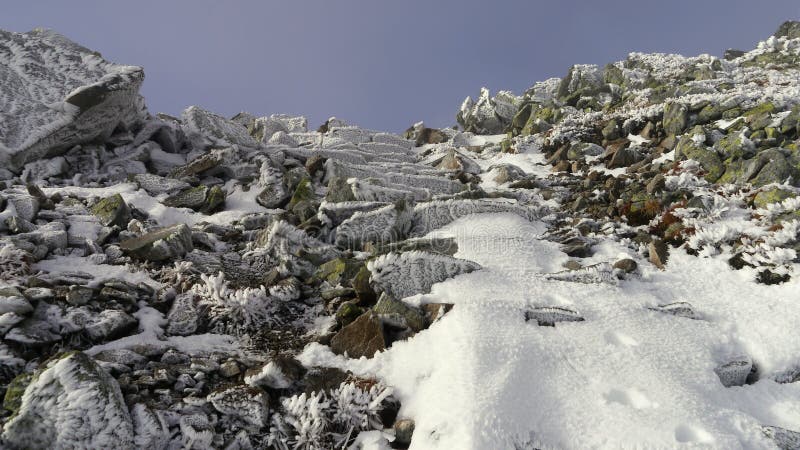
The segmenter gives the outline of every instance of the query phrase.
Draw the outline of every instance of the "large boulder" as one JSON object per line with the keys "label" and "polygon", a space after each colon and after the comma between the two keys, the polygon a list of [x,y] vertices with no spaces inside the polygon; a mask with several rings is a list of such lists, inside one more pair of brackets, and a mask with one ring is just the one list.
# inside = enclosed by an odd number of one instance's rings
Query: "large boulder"
{"label": "large boulder", "polygon": [[81,352],[70,352],[52,360],[35,373],[19,399],[18,407],[6,423],[2,435],[3,447],[39,449],[48,448],[133,448],[133,428],[131,419],[117,382],[88,356]]}
{"label": "large boulder", "polygon": [[143,100],[138,92],[145,76],[141,67],[117,65],[106,61],[99,55],[51,31],[37,29],[26,33],[14,33],[0,30],[0,83],[3,87],[0,97],[0,164],[15,172],[21,171],[26,163],[59,155],[75,145],[108,138],[119,125],[128,128],[143,121],[146,116]]}

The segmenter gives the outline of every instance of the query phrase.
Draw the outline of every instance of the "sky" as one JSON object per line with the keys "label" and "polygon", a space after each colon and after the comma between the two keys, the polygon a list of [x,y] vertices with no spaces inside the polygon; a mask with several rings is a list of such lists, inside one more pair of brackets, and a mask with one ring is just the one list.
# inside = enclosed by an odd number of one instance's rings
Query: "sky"
{"label": "sky", "polygon": [[243,110],[258,115],[281,113],[306,116],[314,128],[332,116],[372,129],[400,131],[420,120],[433,127],[454,126],[456,112],[466,95],[476,96],[482,86],[521,93],[537,81],[565,75],[572,64],[603,64],[622,59],[631,51],[721,55],[726,48],[750,49],[773,33],[784,20],[800,20],[800,0],[584,0],[495,0],[491,1],[407,0],[230,0],[222,1],[200,0],[1,0],[0,29],[22,32],[38,27],[53,29],[115,62],[145,67],[146,78],[142,91],[150,111],[178,115],[186,106],[197,105],[229,117]]}

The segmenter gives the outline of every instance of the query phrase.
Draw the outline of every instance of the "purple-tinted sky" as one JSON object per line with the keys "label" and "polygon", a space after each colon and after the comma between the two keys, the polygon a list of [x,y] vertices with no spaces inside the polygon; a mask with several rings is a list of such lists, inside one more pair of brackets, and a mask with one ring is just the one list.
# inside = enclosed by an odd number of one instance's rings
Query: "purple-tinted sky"
{"label": "purple-tinted sky", "polygon": [[435,0],[346,0],[220,1],[202,0],[2,0],[0,28],[23,32],[35,27],[51,28],[117,62],[144,66],[147,77],[143,90],[151,111],[175,114],[193,103],[228,116],[243,110],[259,115],[279,112],[306,115],[313,127],[333,115],[366,127],[398,131],[419,120],[439,127],[455,124],[455,112],[466,95],[476,95],[481,86],[522,92],[536,81],[565,74],[572,63],[606,63],[622,59],[631,51],[721,55],[726,47],[749,49],[772,33],[783,20],[800,18],[799,0],[583,0],[484,0],[443,1]]}

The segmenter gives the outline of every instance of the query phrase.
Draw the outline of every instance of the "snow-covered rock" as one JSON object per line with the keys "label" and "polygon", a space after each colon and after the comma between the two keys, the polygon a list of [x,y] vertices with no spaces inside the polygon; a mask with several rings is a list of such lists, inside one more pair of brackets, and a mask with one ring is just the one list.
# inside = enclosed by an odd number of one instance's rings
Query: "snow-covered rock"
{"label": "snow-covered rock", "polygon": [[89,50],[52,31],[38,29],[26,33],[0,32],[0,84],[4,85],[0,98],[0,160],[6,161],[6,167],[18,171],[27,163],[54,156],[64,152],[74,145],[109,137],[117,126],[130,127],[143,120],[146,112],[138,92],[145,75],[140,67],[119,65],[107,62],[97,53]]}

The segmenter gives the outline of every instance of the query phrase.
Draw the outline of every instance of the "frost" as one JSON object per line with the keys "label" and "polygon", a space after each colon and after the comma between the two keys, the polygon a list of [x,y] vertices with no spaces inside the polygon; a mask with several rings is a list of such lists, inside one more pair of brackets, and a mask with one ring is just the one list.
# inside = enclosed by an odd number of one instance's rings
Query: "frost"
{"label": "frost", "polygon": [[402,201],[395,205],[390,205],[368,212],[356,212],[349,218],[341,223],[336,230],[336,245],[341,248],[358,249],[366,243],[370,242],[381,244],[393,242],[403,239],[408,232],[411,224],[411,212]]}
{"label": "frost", "polygon": [[94,362],[91,358],[80,352],[74,352],[52,361],[35,375],[23,394],[19,412],[5,424],[3,439],[12,446],[22,448],[101,448],[132,447],[134,439],[132,421],[117,382]]}
{"label": "frost", "polygon": [[414,207],[413,218],[413,224],[410,234],[412,236],[421,236],[450,223],[459,218],[474,214],[487,213],[497,213],[506,212],[516,214],[528,220],[540,218],[545,215],[546,208],[525,206],[505,201],[483,199],[479,200],[442,200],[423,203]]}
{"label": "frost", "polygon": [[217,276],[200,274],[201,282],[192,288],[199,297],[199,304],[208,308],[208,314],[212,328],[218,326],[225,330],[241,333],[251,329],[255,329],[269,322],[275,308],[276,299],[270,296],[264,286],[257,288],[231,289],[225,279],[224,273],[220,272]]}
{"label": "frost", "polygon": [[30,254],[18,248],[13,245],[0,242],[0,282],[12,282],[31,273],[31,268],[28,262],[31,258]]}
{"label": "frost", "polygon": [[135,434],[134,441],[136,449],[147,449],[162,450],[166,449],[169,444],[171,438],[171,434],[167,423],[162,414],[157,411],[154,411],[142,403],[137,403],[131,409],[131,415]]}
{"label": "frost", "polygon": [[473,262],[444,255],[434,254],[418,251],[398,253],[393,252],[379,257],[367,263],[367,267],[371,274],[370,280],[377,292],[385,292],[399,299],[422,293],[428,293],[434,284],[462,274],[471,272],[482,268],[479,264]]}
{"label": "frost", "polygon": [[302,255],[308,255],[318,260],[325,261],[336,258],[340,252],[334,247],[324,243],[309,235],[304,231],[284,221],[278,221],[273,224],[258,248],[252,253],[255,255],[263,251],[271,258],[279,263],[278,267],[283,275],[291,274],[296,275],[313,273],[316,267]]}
{"label": "frost", "polygon": [[615,270],[611,264],[603,262],[574,270],[568,270],[545,275],[547,279],[552,280],[590,284],[597,283],[605,283],[614,284],[618,282]]}
{"label": "frost", "polygon": [[320,391],[309,394],[305,393],[282,399],[281,403],[283,408],[282,414],[273,414],[268,443],[282,450],[294,449],[317,450],[346,447],[363,430],[380,429],[384,427],[379,418],[382,403],[392,394],[392,390],[379,384],[374,384],[367,389],[356,383],[344,383],[328,392]]}

